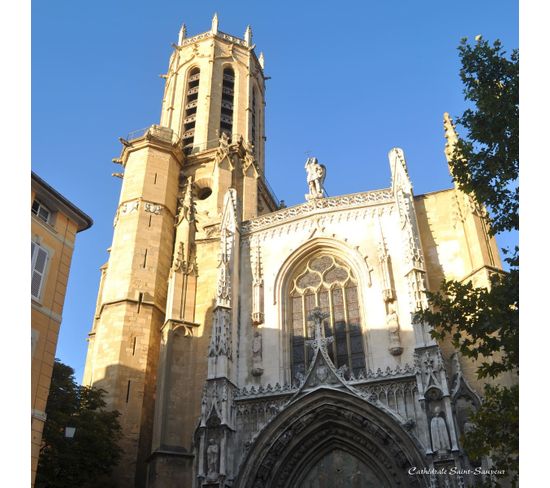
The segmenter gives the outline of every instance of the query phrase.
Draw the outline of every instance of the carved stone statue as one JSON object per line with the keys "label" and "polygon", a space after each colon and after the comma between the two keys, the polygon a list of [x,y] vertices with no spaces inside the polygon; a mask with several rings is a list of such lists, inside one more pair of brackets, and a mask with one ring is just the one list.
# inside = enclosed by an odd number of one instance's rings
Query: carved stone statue
{"label": "carved stone statue", "polygon": [[434,412],[434,416],[431,421],[430,427],[432,444],[432,449],[440,455],[446,455],[450,450],[450,442],[445,420],[441,415],[440,407],[435,407]]}
{"label": "carved stone statue", "polygon": [[203,397],[201,403],[201,421],[204,422],[206,421],[207,417],[207,410],[208,404],[205,392],[203,392]]}
{"label": "carved stone statue", "polygon": [[206,452],[207,458],[207,480],[216,480],[218,477],[218,461],[219,449],[217,444],[215,440],[211,438],[209,441],[209,445]]}
{"label": "carved stone statue", "polygon": [[228,150],[229,144],[229,137],[226,132],[222,132],[222,133],[219,140],[219,147],[226,151]]}
{"label": "carved stone statue", "polygon": [[304,365],[300,364],[296,373],[294,377],[295,381],[293,383],[295,387],[299,387],[304,383],[305,379],[305,372]]}
{"label": "carved stone statue", "polygon": [[178,198],[179,205],[179,209],[178,214],[176,221],[176,225],[179,225],[184,218],[189,221],[193,220],[193,199],[192,195],[193,189],[193,183],[192,178],[188,178],[180,198]]}
{"label": "carved stone statue", "polygon": [[389,335],[389,350],[392,355],[397,356],[401,354],[403,350],[401,344],[399,330],[400,332],[399,319],[394,304],[390,302],[388,306],[388,312],[386,318],[386,327],[388,331]]}
{"label": "carved stone statue", "polygon": [[475,425],[471,422],[468,420],[464,423],[463,427],[463,431],[466,436],[468,434],[475,430]]}
{"label": "carved stone statue", "polygon": [[307,174],[307,180],[309,192],[305,197],[308,201],[313,199],[322,198],[324,195],[324,182],[326,174],[326,167],[318,162],[317,158],[312,157],[307,159],[305,166]]}
{"label": "carved stone statue", "polygon": [[260,332],[256,330],[254,333],[254,338],[252,342],[252,348],[253,356],[257,357],[261,357],[262,351],[262,340]]}
{"label": "carved stone statue", "polygon": [[252,342],[252,372],[253,376],[259,376],[263,373],[262,362],[262,338],[261,333],[257,330],[255,330],[254,335]]}
{"label": "carved stone statue", "polygon": [[345,364],[344,364],[337,369],[337,374],[343,379],[347,379],[348,373],[349,373],[349,369],[347,365]]}

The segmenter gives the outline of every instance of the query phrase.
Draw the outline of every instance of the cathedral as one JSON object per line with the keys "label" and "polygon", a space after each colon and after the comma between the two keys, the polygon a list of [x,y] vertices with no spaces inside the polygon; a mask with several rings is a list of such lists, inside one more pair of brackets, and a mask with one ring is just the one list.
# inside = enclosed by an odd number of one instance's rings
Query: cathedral
{"label": "cathedral", "polygon": [[[483,384],[475,376],[476,365],[456,354],[448,342],[438,343],[431,338],[429,326],[415,320],[415,310],[427,307],[425,290],[435,291],[444,278],[484,285],[502,268],[496,243],[488,234],[481,207],[456,187],[415,196],[402,149],[387,148],[391,177],[387,187],[328,198],[323,185],[331,170],[310,156],[304,166],[304,202],[287,208],[275,199],[265,178],[265,82],[263,54],[256,55],[250,27],[241,38],[220,31],[216,15],[209,31],[190,37],[182,26],[166,71],[160,123],[121,139],[122,152],[113,162],[121,166],[122,183],[108,262],[103,266],[83,382],[105,390],[107,405],[121,413],[123,459],[112,475],[119,488],[146,488],[457,487],[473,486],[479,478],[471,473],[488,468],[488,460],[469,461],[462,448],[463,435],[471,426],[468,416],[479,407]],[[443,116],[448,158],[457,136],[447,113]]]}

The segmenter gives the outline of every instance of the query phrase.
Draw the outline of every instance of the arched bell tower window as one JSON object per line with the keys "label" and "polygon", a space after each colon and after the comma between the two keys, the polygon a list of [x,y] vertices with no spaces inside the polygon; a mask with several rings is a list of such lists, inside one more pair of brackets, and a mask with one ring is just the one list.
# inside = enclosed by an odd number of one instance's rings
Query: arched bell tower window
{"label": "arched bell tower window", "polygon": [[194,141],[196,117],[198,101],[198,97],[200,77],[200,68],[193,68],[189,73],[186,95],[186,100],[184,114],[184,129],[182,138],[185,154],[190,154],[192,150]]}
{"label": "arched bell tower window", "polygon": [[229,67],[224,69],[223,73],[222,92],[221,110],[220,117],[220,137],[222,133],[226,133],[229,138],[231,138],[233,129],[234,94],[235,76],[233,69]]}
{"label": "arched bell tower window", "polygon": [[324,320],[322,333],[326,337],[331,336],[335,339],[328,347],[329,356],[338,369],[345,365],[356,377],[365,367],[365,358],[363,344],[359,298],[358,283],[351,268],[342,260],[334,256],[320,253],[309,258],[295,271],[288,286],[287,303],[287,322],[291,337],[291,361],[292,379],[299,373],[305,374],[312,358],[312,350],[306,343],[306,339],[312,339],[314,335],[313,323],[307,319],[313,308],[317,307],[330,315]]}

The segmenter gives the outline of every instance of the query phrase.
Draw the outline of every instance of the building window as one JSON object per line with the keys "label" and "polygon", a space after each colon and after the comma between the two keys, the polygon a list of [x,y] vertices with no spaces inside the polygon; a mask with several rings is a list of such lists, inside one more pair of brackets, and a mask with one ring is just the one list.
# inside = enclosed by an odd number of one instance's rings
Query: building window
{"label": "building window", "polygon": [[41,202],[35,199],[33,202],[32,207],[32,213],[45,222],[48,223],[50,220],[51,213],[49,209],[42,204]]}
{"label": "building window", "polygon": [[224,133],[231,139],[233,128],[234,93],[235,77],[234,72],[232,68],[225,68],[223,72],[222,95],[220,119],[220,136]]}
{"label": "building window", "polygon": [[289,285],[288,302],[288,317],[291,340],[291,366],[293,379],[299,373],[305,374],[312,359],[312,349],[306,345],[306,339],[312,339],[314,335],[313,322],[306,320],[313,308],[318,307],[330,316],[324,320],[322,331],[325,337],[334,336],[334,341],[328,347],[329,356],[338,369],[345,365],[356,377],[365,367],[365,363],[360,312],[358,283],[350,267],[338,258],[327,254],[316,254],[299,267]]}
{"label": "building window", "polygon": [[45,277],[45,272],[48,259],[48,251],[35,242],[31,242],[31,296],[39,300]]}
{"label": "building window", "polygon": [[184,114],[183,137],[182,135],[184,150],[185,154],[190,154],[193,148],[198,101],[198,97],[200,77],[200,68],[193,68],[189,73],[186,95],[186,100]]}

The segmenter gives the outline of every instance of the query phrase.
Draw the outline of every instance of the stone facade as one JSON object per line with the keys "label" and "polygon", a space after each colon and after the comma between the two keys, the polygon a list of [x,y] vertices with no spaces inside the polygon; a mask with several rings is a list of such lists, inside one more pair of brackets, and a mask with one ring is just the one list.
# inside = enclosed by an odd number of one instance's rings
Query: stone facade
{"label": "stone facade", "polygon": [[[410,467],[433,469],[471,466],[459,443],[471,413],[481,403],[474,365],[455,355],[448,344],[435,344],[426,324],[414,322],[414,311],[426,306],[425,290],[436,290],[442,278],[474,281],[483,286],[501,266],[496,245],[485,230],[480,209],[456,188],[414,196],[403,151],[393,147],[388,154],[392,177],[389,188],[327,198],[322,187],[328,169],[312,157],[306,162],[308,193],[303,204],[280,209],[264,178],[264,56],[256,57],[250,28],[242,39],[221,32],[214,16],[211,31],[187,39],[183,26],[169,64],[160,123],[123,142],[122,155],[113,161],[124,166],[120,203],[115,215],[113,243],[108,262],[103,268],[84,381],[107,390],[109,405],[122,413],[124,459],[115,475],[120,487],[224,487],[303,486],[316,478],[331,477],[336,465],[350,475],[348,486],[360,486],[368,481],[384,486],[467,486],[468,477],[408,476]],[[447,116],[445,126],[449,144],[453,144],[454,130]]]}
{"label": "stone facade", "polygon": [[92,226],[92,220],[34,173],[31,174],[31,246],[32,250],[31,263],[31,340],[32,349],[31,370],[31,426],[32,486],[34,484],[46,413],[45,413],[56,349],[73,250],[77,233]]}

